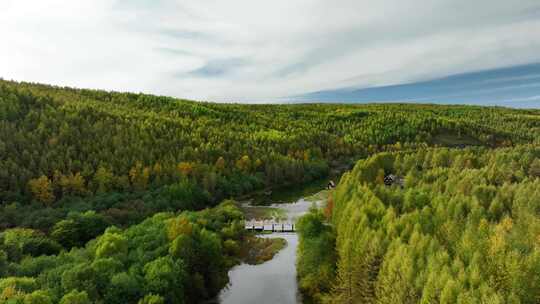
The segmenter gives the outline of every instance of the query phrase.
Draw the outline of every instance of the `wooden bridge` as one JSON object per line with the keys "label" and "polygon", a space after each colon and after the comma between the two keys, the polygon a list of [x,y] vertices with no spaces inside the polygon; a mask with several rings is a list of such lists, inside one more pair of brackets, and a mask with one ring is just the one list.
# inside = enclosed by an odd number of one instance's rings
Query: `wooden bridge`
{"label": "wooden bridge", "polygon": [[294,223],[290,222],[265,221],[245,221],[245,230],[264,232],[295,232],[295,227]]}

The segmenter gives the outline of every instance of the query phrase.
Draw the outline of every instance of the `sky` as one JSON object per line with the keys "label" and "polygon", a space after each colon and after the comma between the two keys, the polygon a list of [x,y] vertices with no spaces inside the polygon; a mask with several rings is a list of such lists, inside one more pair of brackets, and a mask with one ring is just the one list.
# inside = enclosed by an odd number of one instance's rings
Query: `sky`
{"label": "sky", "polygon": [[420,0],[414,1],[392,0],[277,0],[269,1],[235,0],[102,0],[83,1],[62,0],[0,0],[0,78],[86,88],[140,92],[219,102],[411,102],[477,104],[540,108],[540,0]]}

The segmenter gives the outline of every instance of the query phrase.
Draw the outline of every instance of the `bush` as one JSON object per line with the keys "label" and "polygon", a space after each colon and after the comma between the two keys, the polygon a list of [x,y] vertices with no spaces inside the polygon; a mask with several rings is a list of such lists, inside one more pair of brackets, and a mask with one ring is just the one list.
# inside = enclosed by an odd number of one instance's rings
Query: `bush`
{"label": "bush", "polygon": [[2,291],[9,287],[11,287],[18,291],[26,293],[30,293],[37,289],[38,288],[38,284],[34,278],[26,277],[9,277],[1,279],[0,280],[0,291]]}
{"label": "bush", "polygon": [[67,219],[60,221],[54,225],[51,233],[51,237],[68,249],[75,247],[80,247],[90,240],[103,233],[103,232],[110,224],[103,215],[97,214],[93,211],[89,211],[84,213],[70,213]]}
{"label": "bush", "polygon": [[158,295],[150,294],[148,295],[147,295],[142,299],[137,303],[139,304],[164,304],[165,302],[164,298]]}
{"label": "bush", "polygon": [[51,297],[47,291],[42,290],[38,290],[24,296],[24,304],[53,304]]}
{"label": "bush", "polygon": [[80,292],[76,290],[74,290],[63,296],[59,304],[92,304],[88,297],[87,293],[83,291]]}
{"label": "bush", "polygon": [[123,272],[113,276],[111,279],[104,298],[106,303],[114,304],[133,303],[138,299],[141,292],[141,287],[137,278],[125,272]]}
{"label": "bush", "polygon": [[41,232],[35,230],[24,228],[15,228],[4,231],[1,235],[0,241],[3,240],[3,246],[10,260],[14,261],[18,261],[25,255],[37,256],[44,255],[51,255],[59,253],[62,247],[56,242],[48,238]]}

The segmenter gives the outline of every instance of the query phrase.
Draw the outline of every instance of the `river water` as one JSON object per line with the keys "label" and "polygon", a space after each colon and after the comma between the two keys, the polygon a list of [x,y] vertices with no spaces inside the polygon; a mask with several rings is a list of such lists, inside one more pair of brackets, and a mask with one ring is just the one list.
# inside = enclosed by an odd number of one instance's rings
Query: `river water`
{"label": "river water", "polygon": [[287,246],[274,256],[272,260],[259,265],[254,265],[242,264],[235,267],[229,272],[230,284],[220,293],[220,303],[225,304],[247,304],[255,303],[259,304],[274,303],[292,304],[301,303],[296,280],[296,260],[297,236],[295,233],[276,233],[267,235],[260,237],[277,237],[284,238],[287,242]]}
{"label": "river water", "polygon": [[[294,233],[274,233],[261,235],[258,237],[271,238],[275,237],[284,238],[287,242],[287,246],[275,255],[273,259],[262,264],[256,265],[241,264],[232,268],[229,272],[230,281],[228,286],[222,290],[219,296],[219,303],[224,304],[274,304],[278,303],[283,304],[294,304],[301,303],[301,297],[297,287],[296,274],[296,253],[298,242],[298,236]],[[321,202],[314,202],[301,198],[292,203],[282,204],[272,204],[271,207],[278,208],[285,210],[289,219],[293,221],[303,214],[307,212],[312,205],[320,206]]]}

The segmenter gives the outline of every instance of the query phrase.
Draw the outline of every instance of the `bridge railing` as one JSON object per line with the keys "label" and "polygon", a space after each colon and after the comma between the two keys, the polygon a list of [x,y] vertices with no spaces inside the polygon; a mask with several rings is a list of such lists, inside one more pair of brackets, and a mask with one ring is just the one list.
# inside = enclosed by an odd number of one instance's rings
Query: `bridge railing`
{"label": "bridge railing", "polygon": [[278,232],[295,232],[295,226],[294,222],[267,221],[245,221],[245,230],[257,231]]}

